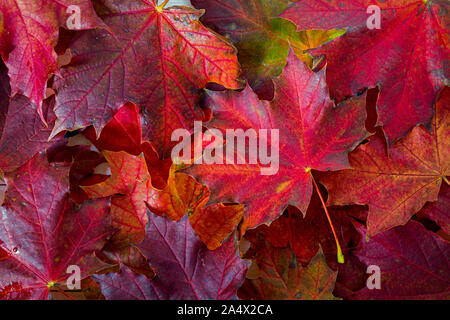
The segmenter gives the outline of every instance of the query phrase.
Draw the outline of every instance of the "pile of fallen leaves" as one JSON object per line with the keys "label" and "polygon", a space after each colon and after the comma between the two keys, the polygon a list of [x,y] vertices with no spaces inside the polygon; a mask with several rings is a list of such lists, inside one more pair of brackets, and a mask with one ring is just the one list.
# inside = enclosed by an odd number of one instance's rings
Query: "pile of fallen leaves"
{"label": "pile of fallen leaves", "polygon": [[[449,247],[450,95],[448,88],[448,59],[449,5],[447,0],[297,0],[192,0],[192,8],[154,0],[0,0],[0,167],[3,182],[0,221],[0,299],[45,299],[54,297],[102,299],[446,299],[450,297]],[[172,132],[180,127],[192,131],[195,120],[224,133],[228,129],[279,129],[279,169],[275,175],[261,175],[261,164],[172,164]],[[370,4],[381,8],[381,29],[369,29],[366,23]],[[378,289],[366,285],[371,265],[382,271]],[[71,31],[66,22],[74,5],[80,10],[79,27]],[[81,287],[74,289],[66,284],[74,269],[80,271]]]}

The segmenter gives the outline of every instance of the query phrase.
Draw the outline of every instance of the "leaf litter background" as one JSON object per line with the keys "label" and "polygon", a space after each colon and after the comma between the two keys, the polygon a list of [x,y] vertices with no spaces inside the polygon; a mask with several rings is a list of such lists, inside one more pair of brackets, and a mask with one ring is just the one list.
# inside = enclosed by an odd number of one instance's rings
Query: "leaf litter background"
{"label": "leaf litter background", "polygon": [[[207,0],[171,1],[163,7],[151,0],[38,0],[0,0],[0,167],[3,181],[0,232],[0,299],[388,299],[446,299],[450,298],[449,249],[449,205],[450,145],[448,71],[449,4],[446,0],[328,1],[298,0]],[[196,119],[209,128],[280,129],[280,169],[274,176],[261,176],[261,165],[197,165],[182,167],[171,164],[171,132],[179,127],[191,130]],[[82,290],[70,291],[65,286],[69,265],[79,265],[82,275]],[[67,7],[74,4],[81,7],[81,30],[66,29]],[[366,8],[374,3],[381,8],[381,30],[368,30]],[[368,265],[378,265],[381,270],[381,290],[369,290],[366,286]],[[344,257],[344,263],[337,262],[337,246],[319,196],[324,196]]]}

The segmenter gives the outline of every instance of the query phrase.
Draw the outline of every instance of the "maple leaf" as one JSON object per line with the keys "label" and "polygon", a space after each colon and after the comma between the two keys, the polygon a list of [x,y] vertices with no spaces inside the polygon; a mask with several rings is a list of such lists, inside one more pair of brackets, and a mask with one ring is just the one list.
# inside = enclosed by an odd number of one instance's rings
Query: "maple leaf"
{"label": "maple leaf", "polygon": [[136,156],[130,155],[124,152],[117,152],[103,151],[102,153],[110,166],[111,176],[106,180],[100,183],[89,186],[80,186],[87,194],[89,198],[99,198],[111,196],[111,219],[113,227],[120,229],[114,236],[116,243],[122,245],[141,242],[145,236],[145,227],[148,221],[145,202],[148,198],[149,191],[151,187],[151,180],[144,157],[142,155]]}
{"label": "maple leaf", "polygon": [[[302,212],[306,212],[312,194],[311,169],[322,170],[337,170],[348,167],[347,152],[355,147],[367,134],[364,128],[366,114],[364,105],[365,96],[356,97],[335,107],[329,98],[325,83],[325,69],[315,74],[291,53],[288,58],[288,63],[281,76],[275,80],[276,95],[272,104],[266,101],[260,101],[248,86],[243,92],[207,92],[207,105],[211,106],[214,117],[209,126],[224,129],[278,129],[280,145],[279,156],[279,171],[272,175],[261,175],[262,164],[245,164],[241,165],[227,164],[211,166],[203,164],[189,167],[187,171],[197,177],[212,190],[212,201],[224,200],[245,204],[247,209],[242,226],[242,231],[273,220],[281,213],[288,204],[298,207]],[[236,154],[236,157],[245,159],[245,155]],[[272,143],[267,140],[269,149]]]}
{"label": "maple leaf", "polygon": [[147,227],[146,239],[138,247],[148,258],[150,263],[155,269],[158,276],[151,280],[142,275],[137,274],[124,267],[119,272],[92,276],[100,285],[104,296],[108,299],[141,299],[145,300],[156,299],[235,299],[237,289],[243,281],[247,267],[246,263],[239,258],[234,237],[230,237],[219,249],[212,251],[207,250],[191,228],[187,218],[175,222],[163,217],[149,215],[150,222]]}
{"label": "maple leaf", "polygon": [[[330,89],[331,96],[338,101],[355,94],[364,88],[380,86],[380,94],[377,104],[377,108],[379,116],[378,125],[382,126],[390,144],[402,137],[419,123],[428,125],[433,117],[432,108],[438,92],[448,81],[448,68],[445,68],[445,61],[448,61],[448,43],[446,27],[448,26],[448,3],[442,0],[424,1],[420,0],[362,1],[350,1],[332,0],[324,2],[307,0],[295,2],[280,16],[296,23],[299,29],[327,29],[348,27],[347,34],[313,51],[313,55],[326,54],[328,63],[327,83]],[[367,8],[375,3],[380,9],[381,28],[370,30],[367,26],[368,15]]]}
{"label": "maple leaf", "polygon": [[54,105],[54,99],[44,101],[42,111],[46,120],[47,125],[42,122],[36,112],[36,105],[23,95],[16,94],[1,112],[1,117],[4,125],[1,129],[0,148],[0,170],[7,172],[13,171],[21,166],[25,163],[37,153],[43,150],[48,146],[61,140],[61,136],[55,137],[50,143],[48,140],[56,118],[52,109]]}
{"label": "maple leaf", "polygon": [[369,204],[369,212],[367,225],[370,236],[408,222],[411,217],[422,208],[426,201],[436,201],[442,182],[450,172],[450,128],[448,102],[450,90],[444,90],[435,106],[435,116],[432,122],[432,134],[423,127],[416,127],[409,135],[395,143],[389,150],[389,156],[382,138],[378,136],[371,137],[369,143],[362,145],[349,155],[350,164],[352,168],[327,175],[319,176],[319,180],[324,184],[329,193],[328,204],[333,205],[360,204]]}
{"label": "maple leaf", "polygon": [[246,279],[244,283],[238,292],[238,296],[242,299],[277,300],[332,300],[336,299],[332,294],[337,274],[326,265],[325,258],[321,250],[317,254],[306,268],[302,268],[297,262],[296,258],[290,248],[274,248],[267,244],[258,243],[254,248],[251,248],[251,257],[258,266],[260,275],[257,279]]}
{"label": "maple leaf", "polygon": [[155,144],[160,155],[164,157],[172,143],[170,139],[172,130],[176,128],[190,128],[195,120],[203,119],[203,111],[197,107],[199,95],[198,89],[204,88],[208,82],[215,82],[233,90],[242,86],[238,80],[239,68],[234,48],[223,39],[202,25],[198,20],[202,12],[188,7],[175,7],[167,9],[158,7],[155,1],[98,1],[98,12],[115,36],[103,30],[88,31],[73,41],[70,48],[73,55],[71,64],[61,69],[62,78],[55,80],[55,87],[58,92],[56,100],[55,112],[58,118],[53,134],[66,129],[77,129],[93,124],[98,134],[122,104],[126,101],[134,102],[142,108],[145,124],[144,137],[150,138]]}
{"label": "maple leaf", "polygon": [[241,220],[244,212],[244,205],[238,204],[227,204],[220,203],[216,204],[212,204],[203,208],[197,209],[189,218],[192,228],[209,250],[214,250],[221,246],[224,240],[234,231]]}
{"label": "maple leaf", "polygon": [[183,218],[187,214],[193,214],[198,208],[202,208],[208,201],[210,193],[207,187],[197,182],[190,176],[186,174],[174,172],[173,168],[169,175],[168,184],[166,188],[162,190],[155,190],[151,191],[147,204],[150,210],[154,213],[160,216],[166,216],[172,220],[177,221]]}
{"label": "maple leaf", "polygon": [[80,30],[104,26],[103,22],[97,16],[89,0],[47,0],[37,1],[11,0],[3,0],[0,4],[0,53],[3,58],[8,69],[11,85],[12,95],[19,93],[28,97],[32,103],[36,104],[37,110],[43,121],[42,101],[45,95],[46,85],[49,76],[57,70],[57,55],[54,50],[58,39],[59,27],[67,27],[68,20],[72,13],[71,6],[77,6],[79,10],[79,25],[74,27]]}
{"label": "maple leaf", "polygon": [[63,282],[69,275],[65,273],[68,265],[79,265],[84,276],[89,268],[81,263],[82,258],[102,248],[111,232],[109,212],[109,199],[103,199],[93,202],[88,202],[76,212],[68,197],[69,185],[68,179],[69,167],[54,167],[48,164],[45,155],[37,154],[23,166],[5,178],[8,187],[5,202],[1,207],[0,240],[0,298],[5,299],[48,299],[49,291],[55,284]]}
{"label": "maple leaf", "polygon": [[450,234],[450,214],[448,210],[450,206],[450,186],[444,183],[442,186],[436,202],[429,202],[421,209],[420,213],[427,216],[438,224],[443,229],[445,233]]}
{"label": "maple leaf", "polygon": [[168,186],[163,190],[152,189],[147,200],[147,205],[152,212],[159,215],[165,215],[173,220],[179,220],[188,214],[192,228],[202,241],[211,250],[217,249],[228,236],[234,231],[241,220],[244,212],[244,206],[239,204],[229,204],[217,203],[206,206],[210,195],[208,188],[198,183],[191,176],[181,173],[174,173],[173,169],[169,175]]}
{"label": "maple leaf", "polygon": [[203,23],[230,39],[237,47],[239,60],[243,68],[243,72],[251,86],[260,97],[270,100],[273,95],[273,88],[270,94],[264,92],[265,87],[272,87],[271,78],[279,75],[286,64],[290,46],[302,61],[312,63],[311,57],[305,50],[318,47],[322,44],[342,34],[344,31],[332,30],[309,30],[298,32],[296,27],[292,22],[276,17],[284,11],[290,1],[284,0],[261,0],[251,1],[233,0],[229,1],[217,0],[192,0],[193,6],[207,10],[202,19]]}
{"label": "maple leaf", "polygon": [[353,254],[360,241],[360,236],[353,224],[352,218],[364,221],[367,214],[367,208],[359,206],[334,207],[328,208],[331,221],[337,231],[337,236],[342,246],[342,251],[345,258],[343,263],[338,263],[336,244],[332,230],[328,221],[317,192],[314,192],[305,217],[296,207],[288,206],[283,215],[271,223],[270,226],[262,225],[256,229],[250,230],[245,234],[245,238],[252,242],[263,239],[275,248],[285,248],[290,247],[295,255],[297,262],[306,267],[317,254],[320,247],[325,257],[327,264],[332,270],[338,270],[336,281],[334,296],[347,296],[349,292],[357,291],[366,285],[366,266],[359,261]]}
{"label": "maple leaf", "polygon": [[[316,192],[314,193],[309,207],[305,217],[296,207],[288,206],[283,215],[271,223],[270,226],[261,225],[258,229],[264,239],[269,242],[272,246],[281,248],[289,246],[295,254],[298,260],[302,265],[306,266],[317,253],[320,246],[327,259],[328,264],[334,269],[338,268],[336,257],[336,245],[331,228]],[[361,215],[367,211],[364,207],[338,207],[328,208],[332,222],[336,230],[341,243],[343,244],[342,249],[343,253],[347,258],[357,243],[359,243],[360,237],[352,223],[351,217],[355,215]]]}
{"label": "maple leaf", "polygon": [[118,152],[123,151],[136,156],[143,153],[152,179],[152,184],[155,188],[162,189],[167,185],[167,181],[170,168],[172,162],[170,158],[161,160],[158,153],[150,142],[142,140],[142,136],[141,121],[138,107],[132,103],[128,102],[123,105],[106,125],[97,139],[93,126],[88,128],[82,133],[99,149]]}
{"label": "maple leaf", "polygon": [[[379,290],[370,290],[366,287],[354,294],[353,299],[387,299],[391,300],[398,299],[448,299],[450,295],[449,258],[450,254],[450,244],[432,232],[427,230],[419,222],[411,221],[404,226],[398,227],[371,238],[368,242],[362,241],[362,247],[354,254],[367,265],[376,265],[380,267],[381,273],[381,286]],[[364,240],[366,233],[364,226],[358,224],[358,230]]]}

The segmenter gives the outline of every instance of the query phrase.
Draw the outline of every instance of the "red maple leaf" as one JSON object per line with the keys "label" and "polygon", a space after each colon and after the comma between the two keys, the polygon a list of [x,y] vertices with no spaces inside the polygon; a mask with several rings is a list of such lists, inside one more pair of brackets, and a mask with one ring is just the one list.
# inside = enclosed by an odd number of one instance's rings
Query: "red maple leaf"
{"label": "red maple leaf", "polygon": [[124,152],[115,152],[103,151],[104,156],[110,166],[111,176],[104,181],[96,184],[81,187],[87,194],[89,198],[101,198],[111,196],[111,218],[113,227],[118,228],[119,232],[114,235],[114,240],[122,245],[142,242],[145,236],[145,228],[148,221],[145,201],[147,201],[151,187],[151,180],[145,160],[142,155],[136,156],[131,155]]}
{"label": "red maple leaf", "polygon": [[139,299],[143,300],[166,299],[235,299],[238,286],[242,283],[247,267],[246,263],[239,258],[234,237],[230,237],[219,249],[212,251],[207,250],[200,240],[194,233],[187,218],[177,222],[172,221],[164,217],[150,215],[146,239],[138,247],[148,258],[151,265],[155,269],[157,276],[152,281],[143,275],[137,274],[123,266],[119,273],[109,273],[102,275],[95,275],[94,279],[100,284],[103,293],[107,299]]}
{"label": "red maple leaf", "polygon": [[69,185],[68,176],[70,167],[54,167],[48,164],[45,155],[38,154],[14,173],[5,177],[8,187],[5,202],[1,207],[0,226],[0,298],[5,299],[47,299],[49,295],[49,289],[59,283],[65,284],[65,281],[70,274],[66,273],[68,265],[78,265],[83,276],[89,275],[91,266],[82,264],[82,258],[102,248],[112,230],[110,225],[109,210],[109,202],[107,198],[92,202],[85,203],[79,210],[75,210],[74,204],[68,198]]}
{"label": "red maple leaf", "polygon": [[136,156],[143,153],[150,173],[152,186],[159,189],[163,189],[167,184],[168,175],[171,164],[171,159],[161,159],[153,144],[147,141],[143,141],[142,137],[141,120],[138,107],[134,103],[127,102],[121,107],[110,121],[106,125],[103,129],[99,137],[97,138],[93,127],[87,128],[83,133],[98,149],[112,151],[116,152],[123,151]]}
{"label": "red maple leaf", "polygon": [[345,263],[337,263],[337,251],[336,242],[317,192],[314,192],[305,217],[297,208],[289,206],[282,215],[268,226],[262,225],[256,229],[248,231],[245,236],[251,243],[263,239],[274,248],[290,248],[295,255],[298,263],[306,267],[317,254],[321,247],[327,263],[332,270],[338,271],[335,287],[334,295],[339,297],[347,296],[349,292],[357,291],[366,285],[366,266],[361,263],[358,258],[354,256],[354,251],[358,248],[361,238],[353,224],[353,219],[364,221],[367,215],[367,208],[360,206],[332,207],[328,211],[342,247]]}
{"label": "red maple leaf", "polygon": [[176,7],[165,9],[157,6],[156,1],[116,1],[100,2],[98,8],[99,13],[114,35],[104,30],[88,31],[73,41],[70,48],[73,55],[71,63],[61,70],[62,77],[55,82],[57,93],[55,112],[58,118],[53,134],[66,129],[77,129],[93,124],[98,134],[122,104],[126,101],[134,102],[142,108],[145,126],[144,135],[152,140],[163,157],[171,145],[171,132],[177,128],[190,128],[194,119],[203,119],[203,112],[197,105],[200,89],[204,88],[208,82],[214,82],[236,90],[242,85],[237,81],[239,67],[234,48],[225,40],[202,25],[198,20],[203,12],[187,7]]}
{"label": "red maple leaf", "polygon": [[[67,27],[67,22],[72,13],[71,6],[76,6],[79,10],[79,25],[74,27],[79,30],[94,28],[104,26],[102,20],[98,18],[89,0],[49,0],[35,1],[3,0],[0,4],[0,53],[3,58],[8,69],[11,85],[12,95],[19,93],[28,97],[36,106],[40,116],[44,121],[44,115],[41,109],[49,76],[57,70],[57,56],[54,50],[58,39],[59,27]],[[7,32],[3,31],[5,27]]]}
{"label": "red maple leaf", "polygon": [[[380,283],[380,288],[371,290],[366,287],[354,294],[351,298],[358,299],[416,299],[420,300],[427,299],[448,299],[450,292],[450,279],[449,275],[450,247],[449,243],[432,232],[427,230],[420,224],[411,220],[407,225],[398,227],[361,242],[362,246],[355,254],[358,258],[368,266],[373,265],[378,266],[381,272]],[[364,240],[366,233],[365,227],[359,224],[358,229]]]}
{"label": "red maple leaf", "polygon": [[443,180],[448,183],[447,177],[450,173],[450,129],[448,101],[450,90],[444,90],[435,106],[435,114],[432,124],[432,134],[422,126],[414,128],[412,132],[389,148],[389,154],[381,136],[377,135],[371,137],[369,143],[362,145],[349,155],[351,169],[319,176],[319,180],[325,185],[329,193],[328,204],[333,205],[360,204],[369,204],[369,212],[367,224],[369,236],[371,236],[396,226],[406,224],[413,215],[420,210],[427,201],[436,201]]}
{"label": "red maple leaf", "polygon": [[49,145],[61,141],[61,136],[56,137],[49,143],[49,137],[56,118],[53,111],[54,99],[51,98],[43,102],[42,112],[47,124],[43,123],[36,112],[36,105],[24,96],[17,94],[11,100],[8,105],[2,106],[0,118],[2,119],[4,126],[0,128],[0,170],[7,172],[13,171],[21,166],[25,163],[37,153],[46,149]]}
{"label": "red maple leaf", "polygon": [[[275,80],[276,95],[271,105],[266,101],[260,101],[248,86],[243,92],[208,92],[206,104],[212,108],[214,117],[209,126],[224,129],[279,129],[279,170],[273,175],[261,175],[262,164],[239,164],[207,165],[195,165],[188,170],[212,190],[212,200],[227,200],[245,204],[247,208],[242,227],[243,231],[263,223],[272,221],[290,204],[298,207],[302,212],[306,212],[312,193],[311,169],[324,171],[337,170],[348,167],[347,152],[353,149],[367,134],[364,125],[366,114],[364,106],[365,95],[344,102],[336,107],[329,98],[325,83],[325,70],[315,73],[311,71],[291,52],[288,63],[281,76]],[[245,155],[237,153],[236,158],[245,159]]]}
{"label": "red maple leaf", "polygon": [[329,268],[325,261],[325,257],[320,249],[317,254],[311,261],[308,267],[302,267],[297,261],[295,256],[290,248],[276,248],[271,246],[263,241],[258,242],[249,251],[246,257],[251,258],[258,268],[259,276],[255,279],[247,279],[237,293],[241,299],[282,300],[332,300],[336,299],[332,294],[336,279],[337,273]]}
{"label": "red maple leaf", "polygon": [[[331,96],[338,101],[355,94],[364,88],[380,86],[380,94],[377,105],[379,117],[378,125],[382,126],[390,144],[402,137],[415,126],[420,123],[428,125],[433,117],[432,108],[438,92],[448,82],[448,69],[444,66],[448,58],[448,3],[443,0],[424,1],[420,0],[396,0],[380,1],[366,0],[360,1],[334,0],[326,1],[304,0],[293,3],[281,16],[296,23],[299,29],[330,29],[348,27],[347,34],[311,52],[315,55],[326,54],[328,63],[327,82],[330,88]],[[377,5],[380,9],[381,28],[369,30],[366,23],[370,15],[366,11],[370,5]]]}

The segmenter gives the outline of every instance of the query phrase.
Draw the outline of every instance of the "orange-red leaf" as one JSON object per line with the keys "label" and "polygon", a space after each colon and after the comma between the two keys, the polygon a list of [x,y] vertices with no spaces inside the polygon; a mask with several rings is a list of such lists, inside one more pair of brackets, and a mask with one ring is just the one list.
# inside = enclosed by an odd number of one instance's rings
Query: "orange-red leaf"
{"label": "orange-red leaf", "polygon": [[320,181],[325,185],[329,193],[328,203],[332,205],[361,204],[369,204],[369,212],[367,224],[369,236],[371,236],[396,226],[406,224],[413,215],[420,210],[427,201],[436,201],[443,179],[450,174],[450,127],[449,104],[450,90],[444,90],[435,106],[435,115],[433,120],[431,133],[422,126],[414,128],[410,134],[393,145],[388,152],[382,138],[378,136],[371,137],[369,143],[362,145],[349,156],[352,169],[345,170],[320,177]]}
{"label": "orange-red leaf", "polygon": [[171,159],[162,159],[151,142],[142,140],[141,119],[138,106],[127,101],[117,112],[111,120],[106,125],[98,138],[93,127],[87,128],[83,133],[98,149],[118,152],[123,151],[136,156],[143,153],[152,179],[152,185],[156,188],[162,189],[166,186],[169,171],[171,163]]}
{"label": "orange-red leaf", "polygon": [[90,198],[99,198],[111,196],[111,217],[113,226],[119,228],[119,232],[115,234],[115,238],[118,243],[137,243],[143,241],[145,234],[145,227],[148,221],[147,212],[145,201],[147,200],[149,191],[151,187],[151,180],[144,157],[142,155],[136,156],[130,155],[124,152],[117,152],[103,151],[104,156],[110,166],[111,172],[111,176],[103,182],[90,186],[82,186],[82,189],[87,193]]}
{"label": "orange-red leaf", "polygon": [[[207,126],[222,129],[224,133],[226,129],[268,129],[270,134],[271,129],[279,130],[279,170],[272,175],[261,175],[262,164],[229,164],[211,165],[193,165],[188,171],[197,177],[211,189],[213,201],[232,201],[244,204],[247,209],[242,227],[242,231],[273,220],[290,204],[298,207],[302,212],[306,212],[312,193],[312,184],[309,170],[314,169],[323,171],[349,168],[347,153],[368,135],[363,125],[366,117],[365,105],[365,95],[351,99],[336,106],[330,100],[325,82],[325,70],[314,73],[291,53],[288,59],[288,63],[281,76],[275,80],[276,94],[272,105],[266,101],[260,101],[248,86],[243,92],[208,92],[206,104],[213,110],[213,120]],[[245,154],[236,154],[236,158],[245,159]],[[269,151],[272,143],[267,141]],[[225,159],[225,154],[220,155]]]}
{"label": "orange-red leaf", "polygon": [[189,220],[194,231],[211,251],[221,246],[222,242],[233,232],[238,224],[241,220],[244,212],[244,205],[232,204],[227,205],[222,203],[213,204],[205,206],[208,202],[210,193],[207,187],[200,184],[188,175],[181,173],[172,173],[169,175],[168,186],[163,190],[151,189],[147,203],[151,211],[156,214],[168,216],[172,220],[179,220],[187,214],[189,215]]}

